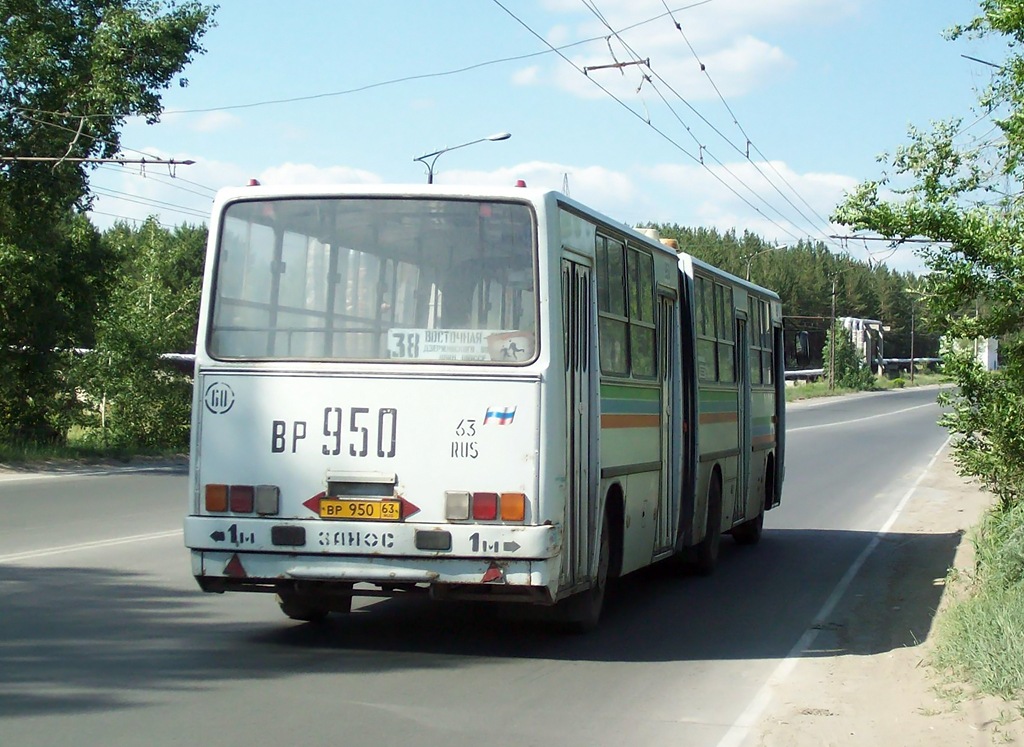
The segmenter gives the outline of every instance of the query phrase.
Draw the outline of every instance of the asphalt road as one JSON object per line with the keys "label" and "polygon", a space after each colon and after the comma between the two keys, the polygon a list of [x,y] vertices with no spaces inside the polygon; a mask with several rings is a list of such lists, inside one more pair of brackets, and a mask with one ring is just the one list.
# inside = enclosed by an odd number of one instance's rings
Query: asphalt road
{"label": "asphalt road", "polygon": [[[763,541],[753,549],[724,542],[721,566],[712,578],[680,577],[658,567],[622,579],[613,590],[600,630],[589,636],[571,638],[529,621],[502,619],[479,607],[439,605],[422,599],[356,600],[355,612],[319,627],[291,622],[281,615],[270,595],[202,595],[191,577],[180,531],[187,477],[181,468],[71,474],[0,474],[0,745],[360,745],[726,745],[735,740],[767,680],[789,659],[816,617],[947,437],[937,425],[936,389],[879,393],[792,406],[789,411],[787,476],[782,506],[768,514]],[[929,541],[928,536],[908,535],[905,542]],[[845,594],[857,594],[856,578]]]}

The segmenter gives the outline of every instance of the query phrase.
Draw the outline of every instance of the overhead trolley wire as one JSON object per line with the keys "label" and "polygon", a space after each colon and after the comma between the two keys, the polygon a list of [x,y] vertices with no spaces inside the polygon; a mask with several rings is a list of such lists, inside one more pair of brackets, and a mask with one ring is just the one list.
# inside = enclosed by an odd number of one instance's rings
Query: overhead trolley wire
{"label": "overhead trolley wire", "polygon": [[[740,154],[744,156],[764,179],[801,217],[813,230],[819,232],[825,240],[829,241],[827,233],[823,231],[795,205],[761,169],[758,164],[749,158],[749,153],[738,147],[733,142],[681,95],[650,65],[649,59],[645,59],[622,38],[619,31],[612,28],[593,0],[580,0],[584,5],[599,19],[632,57],[636,63],[642,65],[697,116]],[[793,222],[788,217],[714,155],[707,146],[701,143],[692,130],[679,115],[654,83],[650,76],[645,75],[644,80],[649,81],[665,105],[677,120],[697,143],[699,150],[698,162],[712,173],[703,159],[705,153],[724,171],[758,200],[785,222]],[[772,220],[771,222],[792,238],[798,241],[801,239]],[[720,97],[739,128],[739,123],[719,92]],[[679,26],[666,4],[667,15]],[[697,59],[703,70],[705,65]],[[759,211],[762,216],[769,220],[765,214]],[[746,138],[746,133],[740,128]],[[644,121],[650,125],[649,120]],[[749,148],[749,137],[747,141]]]}
{"label": "overhead trolley wire", "polygon": [[665,132],[646,119],[609,90],[591,77],[586,75],[582,69],[551,44],[508,8],[499,0],[491,0],[499,7],[531,34],[557,54],[567,63],[583,75],[628,112],[638,119],[643,122],[667,142],[697,163],[702,165],[712,177],[750,208],[763,218],[781,231],[798,242],[800,238],[768,216],[759,208],[738,192],[719,175],[705,165],[699,158],[682,146],[674,139]]}
{"label": "overhead trolley wire", "polygon": [[[831,225],[829,220],[820,215],[814,208],[759,149],[744,128],[736,115],[688,38],[681,24],[675,17],[666,2],[661,0],[669,17],[704,74],[735,125],[744,138],[746,147],[741,150],[720,132],[718,133],[750,162],[766,181],[806,222],[822,234],[827,241],[832,242],[827,234],[800,210],[761,169],[750,156],[751,148],[789,189],[825,227]],[[717,128],[707,123],[717,132]],[[690,107],[696,113],[701,116],[696,110]]]}

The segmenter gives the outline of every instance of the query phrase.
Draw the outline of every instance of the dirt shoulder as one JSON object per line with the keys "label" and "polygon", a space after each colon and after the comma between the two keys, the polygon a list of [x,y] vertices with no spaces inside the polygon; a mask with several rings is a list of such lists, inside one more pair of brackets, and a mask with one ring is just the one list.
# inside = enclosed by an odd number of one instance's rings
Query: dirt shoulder
{"label": "dirt shoulder", "polygon": [[[885,534],[819,632],[810,648],[772,693],[772,699],[747,743],[761,747],[821,747],[825,745],[941,746],[1024,745],[1024,724],[1013,705],[991,698],[972,698],[963,687],[946,681],[927,662],[931,650],[936,606],[940,614],[954,591],[945,588],[944,567],[970,570],[974,564],[972,544],[965,535],[991,503],[991,497],[956,474],[947,449],[923,478],[889,533]],[[940,689],[955,696],[940,696]]]}

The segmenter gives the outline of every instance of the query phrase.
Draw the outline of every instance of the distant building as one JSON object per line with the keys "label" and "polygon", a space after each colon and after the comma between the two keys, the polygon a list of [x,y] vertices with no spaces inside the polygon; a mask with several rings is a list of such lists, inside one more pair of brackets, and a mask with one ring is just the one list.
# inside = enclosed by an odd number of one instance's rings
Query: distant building
{"label": "distant building", "polygon": [[882,373],[882,361],[884,357],[884,332],[889,330],[880,320],[863,319],[851,317],[841,317],[836,320],[847,330],[856,349],[860,352],[861,360],[872,370]]}

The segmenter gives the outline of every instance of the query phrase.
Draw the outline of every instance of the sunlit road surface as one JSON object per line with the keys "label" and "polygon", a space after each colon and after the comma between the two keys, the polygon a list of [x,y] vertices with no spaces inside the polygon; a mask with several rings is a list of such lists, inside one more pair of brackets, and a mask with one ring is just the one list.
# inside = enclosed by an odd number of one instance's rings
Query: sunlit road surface
{"label": "sunlit road surface", "polygon": [[423,598],[357,601],[352,615],[332,617],[324,626],[295,623],[282,616],[271,595],[203,595],[192,578],[180,531],[186,496],[186,474],[181,467],[65,475],[18,473],[0,477],[0,745],[374,745],[719,745],[734,742],[766,682],[793,653],[817,614],[945,440],[933,389],[883,393],[790,407],[786,482],[783,505],[767,515],[764,539],[752,549],[724,541],[720,568],[711,578],[681,577],[659,567],[624,578],[615,586],[599,631],[583,638],[560,634],[538,622],[497,616],[489,607],[442,605]]}

